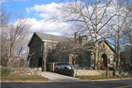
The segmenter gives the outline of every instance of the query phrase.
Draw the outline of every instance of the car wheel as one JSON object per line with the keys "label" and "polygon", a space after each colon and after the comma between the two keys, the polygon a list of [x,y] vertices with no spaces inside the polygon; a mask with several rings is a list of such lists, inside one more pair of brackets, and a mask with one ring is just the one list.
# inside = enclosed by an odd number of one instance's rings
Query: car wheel
{"label": "car wheel", "polygon": [[68,71],[68,70],[65,66],[63,74],[64,73],[66,76]]}
{"label": "car wheel", "polygon": [[65,67],[64,70],[66,73],[68,70],[68,68]]}
{"label": "car wheel", "polygon": [[55,70],[57,73],[59,71],[57,67]]}
{"label": "car wheel", "polygon": [[65,66],[64,70],[68,70]]}

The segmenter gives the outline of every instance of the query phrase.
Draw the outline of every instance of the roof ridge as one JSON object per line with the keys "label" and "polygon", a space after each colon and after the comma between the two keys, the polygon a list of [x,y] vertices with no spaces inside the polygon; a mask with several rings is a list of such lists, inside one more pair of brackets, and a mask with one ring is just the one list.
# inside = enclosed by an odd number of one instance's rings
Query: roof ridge
{"label": "roof ridge", "polygon": [[35,32],[36,34],[39,33],[48,35],[61,37],[71,38],[72,37],[68,37],[60,35],[56,35],[47,33]]}

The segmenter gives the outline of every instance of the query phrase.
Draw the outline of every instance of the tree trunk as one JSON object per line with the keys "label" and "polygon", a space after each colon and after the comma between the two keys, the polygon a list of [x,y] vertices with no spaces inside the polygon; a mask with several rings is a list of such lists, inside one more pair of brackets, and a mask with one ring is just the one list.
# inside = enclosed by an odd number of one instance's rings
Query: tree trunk
{"label": "tree trunk", "polygon": [[131,63],[131,67],[132,65],[132,44],[131,47],[131,61],[130,59]]}
{"label": "tree trunk", "polygon": [[44,42],[44,52],[43,50],[44,54],[43,52],[44,58],[44,71],[45,73],[47,69],[46,65],[47,59],[46,54],[47,56],[46,47],[46,42]]}
{"label": "tree trunk", "polygon": [[95,69],[98,69],[98,41],[96,41],[95,44],[95,49],[96,47],[95,52]]}
{"label": "tree trunk", "polygon": [[117,53],[117,69],[120,69],[120,43],[119,32],[118,35],[118,40]]}
{"label": "tree trunk", "polygon": [[11,68],[11,62],[13,59],[14,58],[9,58],[7,63],[7,67]]}
{"label": "tree trunk", "polygon": [[44,71],[45,73],[47,69],[46,64],[46,60],[45,58],[44,65]]}

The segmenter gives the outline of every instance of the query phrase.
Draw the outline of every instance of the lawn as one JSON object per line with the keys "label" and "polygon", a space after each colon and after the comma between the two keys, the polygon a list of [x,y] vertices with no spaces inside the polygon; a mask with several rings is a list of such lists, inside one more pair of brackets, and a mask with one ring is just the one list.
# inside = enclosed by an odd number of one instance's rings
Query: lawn
{"label": "lawn", "polygon": [[8,80],[20,80],[24,81],[28,80],[33,81],[48,81],[48,79],[44,77],[36,75],[6,75],[8,76],[4,75],[1,75],[1,79]]}
{"label": "lawn", "polygon": [[119,76],[121,77],[115,76],[76,76],[76,78],[85,79],[95,80],[102,79],[115,79],[128,78],[132,78],[132,77],[128,76]]}

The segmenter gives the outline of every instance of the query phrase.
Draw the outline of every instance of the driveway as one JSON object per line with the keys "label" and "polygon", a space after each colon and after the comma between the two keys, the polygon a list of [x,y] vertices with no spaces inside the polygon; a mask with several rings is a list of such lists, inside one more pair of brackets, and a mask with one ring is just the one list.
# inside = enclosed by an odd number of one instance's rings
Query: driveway
{"label": "driveway", "polygon": [[[57,73],[51,72],[42,72],[41,75],[49,79],[49,81],[54,82],[81,82],[85,80],[81,80],[78,78],[76,78],[68,76],[62,75]],[[86,80],[84,81],[88,81],[90,80]]]}

